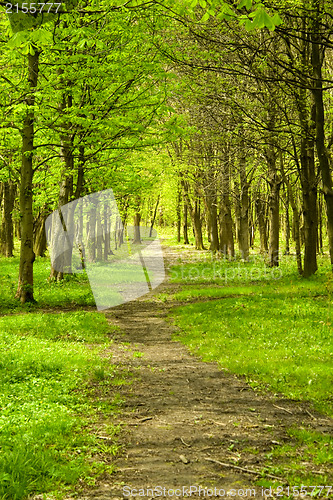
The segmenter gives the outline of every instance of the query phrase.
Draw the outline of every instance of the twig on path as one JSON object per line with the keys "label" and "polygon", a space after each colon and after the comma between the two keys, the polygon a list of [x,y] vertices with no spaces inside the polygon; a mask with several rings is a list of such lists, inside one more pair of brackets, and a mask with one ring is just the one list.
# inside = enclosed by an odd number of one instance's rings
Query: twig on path
{"label": "twig on path", "polygon": [[145,417],[139,420],[140,423],[150,420],[151,420],[154,418],[152,417]]}
{"label": "twig on path", "polygon": [[317,420],[317,418],[310,413],[307,409],[304,409],[305,411],[312,419]]}
{"label": "twig on path", "polygon": [[186,446],[189,447],[191,447],[191,444],[187,444],[183,439],[183,438],[180,437],[181,442]]}
{"label": "twig on path", "polygon": [[[204,457],[206,461],[209,461],[215,463],[228,468],[232,468],[244,472],[251,474],[260,475],[263,474],[259,471],[237,466],[233,464],[223,463],[214,459]],[[268,477],[279,480],[279,481],[283,481],[284,480],[280,477],[270,474],[265,473],[265,476]]]}
{"label": "twig on path", "polygon": [[285,408],[278,406],[274,404],[273,405],[274,407],[278,409],[282,410],[292,415],[294,414],[289,410]]}
{"label": "twig on path", "polygon": [[152,417],[145,417],[140,419],[139,419],[135,422],[125,423],[125,425],[130,426],[135,426],[146,421],[152,420],[154,418]]}

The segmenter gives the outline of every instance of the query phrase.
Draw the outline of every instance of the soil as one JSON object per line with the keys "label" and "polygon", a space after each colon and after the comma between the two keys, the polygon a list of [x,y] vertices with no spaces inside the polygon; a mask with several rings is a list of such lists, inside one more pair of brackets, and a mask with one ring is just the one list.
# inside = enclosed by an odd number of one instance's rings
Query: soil
{"label": "soil", "polygon": [[[263,468],[267,462],[266,455],[274,448],[291,440],[286,430],[294,425],[307,427],[333,435],[333,421],[315,411],[308,403],[294,401],[270,394],[258,394],[242,378],[234,376],[213,362],[204,362],[190,353],[187,347],[171,339],[175,329],[169,317],[173,307],[180,304],[160,300],[158,293],[172,295],[180,286],[166,281],[151,293],[137,300],[114,308],[105,313],[111,324],[120,327],[120,332],[114,334],[114,341],[110,346],[113,362],[131,383],[121,385],[112,388],[126,401],[118,417],[112,417],[112,422],[122,424],[119,440],[121,451],[116,457],[108,457],[116,469],[114,473],[100,478],[98,485],[79,494],[80,500],[101,500],[131,498],[200,498],[283,498],[286,493],[288,484],[283,476],[277,475],[277,481],[281,486],[280,497],[255,484],[261,476],[257,472]],[[105,430],[108,420],[106,416],[98,430],[99,435],[107,439]],[[322,465],[313,470],[313,465],[308,464],[309,470],[317,474],[327,473]],[[167,256],[169,265],[173,256],[169,249]],[[304,494],[297,498],[311,498]],[[128,372],[135,376],[128,378]],[[163,488],[154,491],[157,486]]]}

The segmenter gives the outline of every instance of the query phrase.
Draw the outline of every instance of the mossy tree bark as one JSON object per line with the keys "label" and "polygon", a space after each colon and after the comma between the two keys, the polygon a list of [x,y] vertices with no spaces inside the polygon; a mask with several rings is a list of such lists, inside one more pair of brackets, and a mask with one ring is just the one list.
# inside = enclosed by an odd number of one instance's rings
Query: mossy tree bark
{"label": "mossy tree bark", "polygon": [[34,46],[32,53],[28,53],[28,87],[25,99],[27,110],[24,119],[21,133],[22,137],[22,158],[21,162],[20,203],[21,231],[21,238],[20,259],[18,287],[16,297],[23,303],[30,302],[34,302],[33,289],[33,264],[35,259],[35,255],[33,249],[33,192],[32,188],[33,174],[34,127],[35,116],[34,112],[35,96],[35,92],[38,80],[39,62],[39,53]]}

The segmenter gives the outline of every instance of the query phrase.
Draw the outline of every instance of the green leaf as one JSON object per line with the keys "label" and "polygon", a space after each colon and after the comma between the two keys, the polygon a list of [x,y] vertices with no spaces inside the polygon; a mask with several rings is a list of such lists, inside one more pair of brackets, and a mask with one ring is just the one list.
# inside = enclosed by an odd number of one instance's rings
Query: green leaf
{"label": "green leaf", "polygon": [[274,29],[274,25],[271,18],[264,9],[260,8],[255,13],[255,15],[253,19],[253,27],[256,28],[261,29],[265,27],[269,28],[270,29]]}
{"label": "green leaf", "polygon": [[234,17],[235,17],[235,13],[234,12],[228,5],[224,5],[222,9],[223,9],[224,14],[227,18]]}
{"label": "green leaf", "polygon": [[241,8],[246,7],[247,10],[250,10],[252,6],[252,0],[241,0],[241,1],[237,7],[237,9],[243,9]]}
{"label": "green leaf", "polygon": [[263,11],[262,16],[263,27],[267,27],[268,29],[273,30],[275,27],[274,23],[272,22],[272,18],[266,13],[268,12]]}
{"label": "green leaf", "polygon": [[28,35],[26,32],[22,31],[14,34],[8,42],[9,49],[10,48],[17,48],[21,46],[22,44],[26,43],[28,39]]}
{"label": "green leaf", "polygon": [[255,26],[254,26],[252,21],[249,18],[245,23],[245,29],[249,31],[253,30]]}
{"label": "green leaf", "polygon": [[209,19],[210,15],[209,12],[207,12],[202,16],[201,21],[201,22],[205,22]]}
{"label": "green leaf", "polygon": [[206,8],[207,3],[206,0],[199,0],[199,3],[202,8]]}
{"label": "green leaf", "polygon": [[49,43],[53,41],[52,33],[51,32],[41,28],[39,28],[39,29],[32,32],[31,35],[31,39],[34,43],[39,44],[45,44]]}
{"label": "green leaf", "polygon": [[275,13],[273,17],[272,16],[272,21],[274,24],[274,26],[278,26],[282,24],[283,22],[281,18],[278,13]]}

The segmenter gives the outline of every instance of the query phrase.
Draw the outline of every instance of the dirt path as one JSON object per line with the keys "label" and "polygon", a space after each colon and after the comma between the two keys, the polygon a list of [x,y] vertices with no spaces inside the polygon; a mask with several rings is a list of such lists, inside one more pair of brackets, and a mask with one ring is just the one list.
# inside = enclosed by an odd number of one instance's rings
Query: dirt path
{"label": "dirt path", "polygon": [[[277,445],[290,440],[285,430],[295,423],[332,433],[333,428],[332,421],[324,418],[309,408],[306,404],[256,394],[243,380],[225,372],[214,363],[206,363],[190,354],[185,346],[170,339],[175,327],[166,319],[171,309],[155,297],[157,292],[173,293],[178,286],[165,282],[156,292],[111,310],[106,314],[111,323],[119,326],[122,333],[117,334],[111,347],[114,363],[126,373],[134,373],[134,383],[117,387],[126,402],[118,421],[124,423],[120,438],[123,452],[116,460],[117,473],[102,479],[98,487],[80,496],[81,500],[100,500],[128,498],[130,490],[140,498],[184,498],[191,493],[190,498],[250,498],[249,488],[255,489],[256,498],[265,498],[261,487],[253,485],[260,476],[238,469],[233,466],[253,471],[263,468],[266,454]],[[176,491],[173,497],[172,492],[146,491],[157,486]],[[285,484],[282,477],[281,485]]]}

